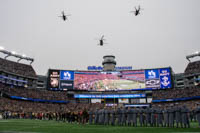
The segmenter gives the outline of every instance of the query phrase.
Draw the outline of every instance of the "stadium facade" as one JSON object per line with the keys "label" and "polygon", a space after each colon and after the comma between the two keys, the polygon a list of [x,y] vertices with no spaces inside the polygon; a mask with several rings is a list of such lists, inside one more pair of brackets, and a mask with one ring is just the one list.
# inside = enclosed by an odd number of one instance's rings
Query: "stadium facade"
{"label": "stadium facade", "polygon": [[[44,93],[51,91],[50,94],[58,92],[64,94],[64,101],[60,100],[56,100],[52,97],[50,101],[48,100],[38,99],[26,97],[18,95],[8,94],[11,92],[1,88],[1,95],[8,97],[12,99],[16,99],[32,101],[46,102],[67,103],[69,102],[74,103],[102,103],[111,106],[116,105],[114,104],[129,106],[149,106],[153,103],[169,102],[191,100],[200,99],[200,94],[194,94],[190,97],[183,97],[177,100],[176,97],[172,98],[164,98],[164,96],[168,91],[173,92],[174,90],[185,89],[191,90],[191,88],[199,87],[200,83],[200,61],[190,62],[186,68],[184,73],[178,74],[174,74],[171,67],[159,68],[144,69],[136,70],[130,70],[116,71],[114,70],[116,63],[114,55],[103,56],[105,57],[102,63],[104,70],[102,71],[95,71],[67,70],[49,69],[47,75],[36,75],[34,68],[30,65],[12,61],[6,59],[0,58],[0,79],[1,85],[7,88],[16,88],[20,87],[29,90],[36,90],[36,93]],[[163,94],[163,99],[157,97],[161,94]]]}

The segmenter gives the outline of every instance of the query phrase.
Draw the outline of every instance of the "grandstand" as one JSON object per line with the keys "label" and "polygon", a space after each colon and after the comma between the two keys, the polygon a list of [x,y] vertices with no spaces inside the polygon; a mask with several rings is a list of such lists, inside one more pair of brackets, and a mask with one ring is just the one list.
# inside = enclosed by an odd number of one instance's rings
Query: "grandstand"
{"label": "grandstand", "polygon": [[[67,112],[73,111],[77,116],[79,111],[88,110],[99,108],[106,106],[143,107],[156,107],[163,108],[176,105],[180,106],[184,105],[188,106],[191,111],[196,109],[197,105],[200,101],[200,91],[199,87],[200,71],[200,61],[191,62],[190,61],[183,74],[178,74],[181,78],[177,78],[176,75],[172,75],[172,70],[170,67],[162,68],[145,69],[137,70],[109,71],[82,71],[49,69],[47,75],[37,75],[31,64],[25,64],[9,60],[6,58],[0,58],[0,111],[6,118],[10,117],[15,118],[30,118],[34,117],[40,119],[48,116],[48,118],[54,117],[57,119],[57,115],[65,114]],[[174,84],[180,81],[184,83],[181,87],[178,87]],[[106,65],[109,69],[111,68]]]}
{"label": "grandstand", "polygon": [[174,84],[174,88],[173,88],[166,90],[162,90],[154,91],[152,96],[153,98],[152,104],[158,106],[167,106],[180,105],[178,106],[187,105],[190,109],[194,109],[196,108],[200,98],[200,62],[199,60],[190,62],[190,58],[195,58],[193,57],[199,56],[199,52],[195,52],[197,53],[190,55],[185,58],[189,60],[189,63],[186,68],[184,72],[184,73],[173,74]]}

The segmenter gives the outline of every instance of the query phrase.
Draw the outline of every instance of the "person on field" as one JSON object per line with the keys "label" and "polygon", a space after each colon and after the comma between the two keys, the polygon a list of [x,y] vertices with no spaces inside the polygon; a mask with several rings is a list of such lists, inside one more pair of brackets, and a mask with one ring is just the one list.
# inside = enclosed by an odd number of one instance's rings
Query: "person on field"
{"label": "person on field", "polygon": [[189,116],[189,110],[185,105],[181,108],[181,112],[182,116],[181,115],[182,119],[183,125],[184,128],[188,127],[189,129],[190,125],[188,114]]}
{"label": "person on field", "polygon": [[114,108],[113,109],[112,108],[110,112],[111,116],[111,125],[114,126],[115,124],[116,116],[116,112]]}
{"label": "person on field", "polygon": [[200,127],[200,104],[198,104],[196,109],[195,110],[196,115],[198,124],[199,124],[199,129]]}
{"label": "person on field", "polygon": [[91,108],[88,113],[89,115],[89,124],[93,124],[93,110]]}

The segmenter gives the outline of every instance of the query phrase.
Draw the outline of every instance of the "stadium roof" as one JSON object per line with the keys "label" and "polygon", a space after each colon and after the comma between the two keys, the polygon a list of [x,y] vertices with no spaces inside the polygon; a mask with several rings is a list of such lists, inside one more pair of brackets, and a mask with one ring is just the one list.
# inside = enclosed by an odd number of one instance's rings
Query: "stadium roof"
{"label": "stadium roof", "polygon": [[193,53],[195,54],[187,55],[186,58],[189,62],[190,60],[190,58],[194,58],[195,57],[200,56],[200,52],[196,51],[198,52]]}
{"label": "stadium roof", "polygon": [[0,52],[6,55],[4,58],[6,59],[7,58],[10,56],[12,56],[18,58],[17,62],[18,62],[23,59],[29,61],[30,61],[30,63],[31,65],[34,60],[33,58],[28,57],[24,54],[18,54],[14,51],[9,51],[5,50],[5,48],[1,46],[0,47]]}

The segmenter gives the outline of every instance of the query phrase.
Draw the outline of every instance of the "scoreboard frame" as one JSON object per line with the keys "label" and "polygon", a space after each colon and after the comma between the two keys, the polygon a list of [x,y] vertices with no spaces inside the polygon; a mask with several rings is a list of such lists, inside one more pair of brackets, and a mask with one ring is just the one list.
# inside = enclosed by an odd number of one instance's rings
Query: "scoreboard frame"
{"label": "scoreboard frame", "polygon": [[[99,71],[92,71],[84,70],[86,71],[76,70],[67,70],[53,69],[49,69],[48,71],[47,84],[47,88],[48,90],[61,91],[91,91],[88,89],[89,90],[85,90],[75,89],[75,78],[76,74],[82,73],[86,73],[87,75],[87,72],[92,73],[101,73],[108,74],[117,73],[122,73],[128,71],[132,72],[137,71],[144,71],[145,81],[145,88],[135,88],[127,90],[129,91],[150,90],[155,90],[164,89],[173,88],[174,84],[173,85],[172,68],[170,67],[164,67],[162,68],[145,69],[131,70],[115,71],[111,72]],[[101,90],[102,92],[107,91],[114,91],[112,90]],[[114,90],[117,91],[128,91],[126,90]],[[96,90],[91,90],[94,91]]]}

